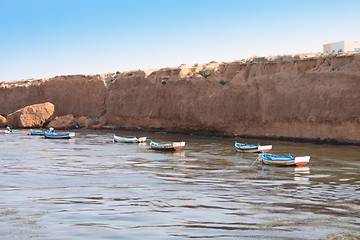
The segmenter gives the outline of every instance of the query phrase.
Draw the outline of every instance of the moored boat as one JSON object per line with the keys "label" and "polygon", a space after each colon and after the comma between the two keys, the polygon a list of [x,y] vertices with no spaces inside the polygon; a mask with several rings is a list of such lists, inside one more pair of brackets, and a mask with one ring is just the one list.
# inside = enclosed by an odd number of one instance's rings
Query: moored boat
{"label": "moored boat", "polygon": [[56,139],[70,139],[74,137],[75,136],[75,132],[59,133],[52,132],[48,131],[47,130],[44,134],[45,138]]}
{"label": "moored boat", "polygon": [[146,141],[147,137],[138,137],[140,138],[134,137],[124,137],[116,136],[114,133],[113,137],[115,142],[128,143],[144,143]]}
{"label": "moored boat", "polygon": [[185,147],[185,143],[184,141],[180,142],[166,143],[157,143],[153,141],[150,142],[150,146],[152,149],[159,150],[179,150],[184,148]]}
{"label": "moored boat", "polygon": [[8,125],[3,133],[6,134],[13,133],[13,132]]}
{"label": "moored boat", "polygon": [[272,149],[272,145],[263,145],[265,146],[257,145],[252,145],[241,143],[237,143],[239,142],[235,141],[235,147],[237,152],[241,152],[256,153],[264,152],[265,153],[271,150]]}
{"label": "moored boat", "polygon": [[262,161],[264,164],[282,166],[302,166],[306,165],[309,161],[310,160],[310,156],[294,157],[290,155],[288,156],[284,156],[274,155],[266,153],[261,153],[261,157]]}
{"label": "moored boat", "polygon": [[38,130],[36,130],[30,129],[30,133],[29,131],[28,135],[35,135],[44,136],[44,135],[46,131]]}

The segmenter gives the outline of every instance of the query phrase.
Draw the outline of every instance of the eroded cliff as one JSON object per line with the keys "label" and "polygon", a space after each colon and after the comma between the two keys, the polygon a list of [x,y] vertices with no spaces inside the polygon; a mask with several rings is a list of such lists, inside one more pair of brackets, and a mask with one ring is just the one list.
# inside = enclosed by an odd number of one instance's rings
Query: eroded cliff
{"label": "eroded cliff", "polygon": [[59,115],[72,114],[76,116],[85,116],[94,117],[105,113],[106,125],[137,128],[154,128],[175,131],[193,131],[250,136],[322,139],[334,139],[338,141],[347,141],[360,142],[360,93],[360,54],[352,54],[283,56],[270,58],[256,58],[229,63],[213,63],[202,65],[189,66],[183,65],[177,68],[168,68],[152,71],[135,71],[99,76],[62,76],[49,79],[10,83],[0,83],[0,113],[7,114],[23,106],[35,103],[49,101],[55,105],[55,113]]}
{"label": "eroded cliff", "polygon": [[55,106],[55,115],[64,115],[69,114],[91,116],[96,116],[101,114],[105,109],[106,84],[105,80],[111,77],[107,75],[70,75],[68,76],[57,76],[53,78],[34,80],[30,80],[7,82],[0,83],[0,100],[1,104],[0,109],[0,114],[6,115],[28,105],[46,102],[52,102]]}

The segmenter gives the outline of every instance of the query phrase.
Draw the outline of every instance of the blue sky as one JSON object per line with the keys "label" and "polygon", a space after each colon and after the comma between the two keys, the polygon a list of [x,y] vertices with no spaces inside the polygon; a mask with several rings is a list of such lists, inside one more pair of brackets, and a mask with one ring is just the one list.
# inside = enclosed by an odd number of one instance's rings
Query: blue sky
{"label": "blue sky", "polygon": [[344,40],[360,40],[360,1],[356,0],[335,1],[331,0],[252,0],[246,1],[238,0],[59,0],[0,0],[0,81],[8,81],[35,78],[44,78],[59,75],[82,74],[95,74],[142,69],[155,69],[178,66],[182,64],[200,64],[212,61],[229,62],[255,56],[271,56],[302,53],[316,53],[322,51],[322,44]]}

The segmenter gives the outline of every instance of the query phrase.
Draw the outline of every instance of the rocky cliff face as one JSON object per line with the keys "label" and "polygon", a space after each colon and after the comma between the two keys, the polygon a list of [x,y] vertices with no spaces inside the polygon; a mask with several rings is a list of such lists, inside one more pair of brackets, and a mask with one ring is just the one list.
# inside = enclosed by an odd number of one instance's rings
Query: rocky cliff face
{"label": "rocky cliff face", "polygon": [[64,115],[68,114],[92,116],[100,115],[104,111],[105,107],[106,85],[105,80],[107,76],[93,75],[95,76],[85,75],[73,75],[71,76],[59,76],[47,79],[6,82],[0,83],[0,100],[1,104],[0,109],[0,114],[6,115],[28,105],[46,102],[52,102],[55,106],[55,115]]}
{"label": "rocky cliff face", "polygon": [[270,58],[256,58],[230,63],[214,63],[203,65],[189,66],[183,65],[177,68],[169,68],[152,71],[134,71],[103,76],[65,76],[44,80],[35,80],[22,83],[1,83],[0,88],[0,98],[1,102],[0,113],[8,113],[28,104],[49,101],[55,105],[55,113],[59,115],[72,114],[77,117],[83,115],[91,117],[107,112],[105,116],[108,125],[139,128],[155,128],[176,131],[194,131],[253,136],[322,139],[335,139],[339,141],[360,141],[360,92],[360,54],[340,54],[332,55],[285,56]]}

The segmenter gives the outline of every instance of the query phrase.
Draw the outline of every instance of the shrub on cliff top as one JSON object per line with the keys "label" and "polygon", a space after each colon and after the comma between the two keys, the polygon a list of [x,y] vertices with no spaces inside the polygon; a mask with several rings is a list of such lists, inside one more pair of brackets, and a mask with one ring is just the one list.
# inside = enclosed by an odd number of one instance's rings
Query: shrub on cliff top
{"label": "shrub on cliff top", "polygon": [[204,69],[200,71],[199,70],[199,74],[206,78],[210,76],[211,76],[214,71],[214,69]]}

